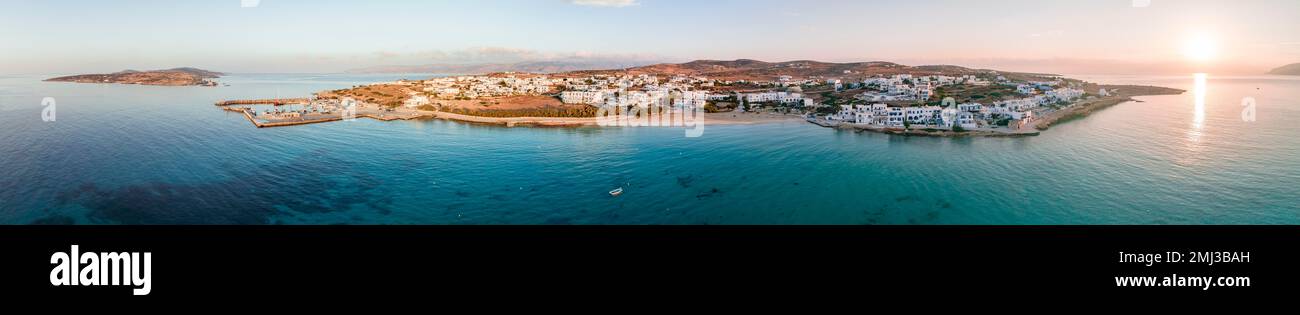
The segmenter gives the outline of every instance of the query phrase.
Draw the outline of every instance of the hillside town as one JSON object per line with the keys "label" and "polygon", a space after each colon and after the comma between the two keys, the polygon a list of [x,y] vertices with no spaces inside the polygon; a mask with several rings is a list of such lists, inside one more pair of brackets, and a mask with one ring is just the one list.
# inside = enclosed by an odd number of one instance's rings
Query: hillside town
{"label": "hillside town", "polygon": [[[1000,77],[995,84],[1014,85],[1019,97],[994,101],[986,105],[978,102],[956,103],[952,97],[937,105],[907,106],[890,106],[884,103],[840,105],[840,111],[824,116],[826,121],[876,127],[969,130],[995,128],[1020,129],[1029,125],[1037,117],[1067,106],[1085,96],[1084,90],[1071,85],[1079,85],[1061,80],[1016,83]],[[921,77],[914,80],[905,75],[898,75],[888,79],[875,79],[866,83],[876,91],[864,92],[858,98],[864,101],[927,100],[932,96],[935,87],[957,84],[989,85],[989,82],[971,78],[957,80],[947,77]],[[911,80],[916,84],[899,83]]]}
{"label": "hillside town", "polygon": [[[700,61],[682,64],[666,64],[634,69],[584,71],[544,74],[507,72],[373,83],[317,93],[314,98],[295,108],[250,109],[250,118],[259,122],[326,121],[344,111],[343,100],[355,101],[360,115],[380,119],[411,119],[427,117],[512,124],[590,125],[600,113],[622,115],[636,108],[674,112],[697,111],[735,120],[747,117],[784,117],[825,126],[885,131],[969,132],[1027,134],[1038,126],[1047,125],[1069,113],[1091,110],[1076,105],[1097,100],[1113,101],[1105,89],[1098,85],[1055,75],[1018,73],[945,66],[911,67],[881,62],[843,64],[808,62],[768,63],[750,60]],[[1175,91],[1145,91],[1140,92],[1170,93]]]}
{"label": "hillside town", "polygon": [[811,104],[811,100],[799,93],[779,92],[751,93],[727,93],[715,92],[709,89],[719,82],[699,77],[673,76],[664,81],[654,75],[595,75],[584,77],[550,77],[543,75],[521,74],[506,74],[499,76],[463,76],[440,78],[421,81],[404,81],[377,83],[372,85],[399,85],[415,87],[403,104],[411,108],[443,100],[476,100],[507,96],[554,96],[563,104],[602,106],[686,106],[703,107],[712,102],[735,101],[740,98],[752,102],[769,102]]}
{"label": "hillside town", "polygon": [[[1018,129],[1031,123],[1034,118],[1084,97],[1085,92],[1078,87],[1079,83],[1056,78],[1039,81],[1014,81],[999,75],[989,75],[987,79],[974,75],[922,75],[900,74],[873,77],[853,82],[836,79],[816,80],[797,80],[790,76],[781,76],[775,81],[758,82],[713,80],[708,78],[677,75],[663,79],[655,75],[597,75],[565,77],[525,74],[505,74],[490,76],[459,76],[425,80],[378,83],[412,87],[403,105],[413,108],[436,103],[440,100],[473,100],[496,97],[526,95],[557,97],[561,104],[621,107],[665,106],[680,110],[706,108],[711,112],[780,111],[830,122],[887,128],[919,128],[969,130],[996,128]],[[1015,93],[989,102],[935,103],[940,88],[964,84],[973,87],[1004,86]],[[822,101],[802,92],[806,89],[826,94],[856,92],[848,104],[833,104],[824,97]],[[838,111],[826,111],[826,107],[837,107]],[[744,87],[727,90],[725,87]]]}

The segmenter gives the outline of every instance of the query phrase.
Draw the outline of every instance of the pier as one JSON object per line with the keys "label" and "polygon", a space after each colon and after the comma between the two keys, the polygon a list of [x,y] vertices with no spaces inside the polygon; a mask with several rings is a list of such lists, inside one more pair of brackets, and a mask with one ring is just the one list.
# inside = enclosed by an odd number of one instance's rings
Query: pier
{"label": "pier", "polygon": [[326,116],[311,118],[287,119],[283,120],[275,120],[263,122],[258,121],[254,116],[252,110],[244,109],[246,110],[241,110],[243,115],[253,124],[258,128],[278,127],[300,125],[344,120],[342,116],[335,115]]}
{"label": "pier", "polygon": [[311,100],[307,98],[286,98],[284,99],[260,99],[238,100],[230,100],[220,101],[214,104],[217,106],[240,105],[277,105],[275,106],[291,104],[307,104],[311,102]]}
{"label": "pier", "polygon": [[[241,113],[248,121],[258,128],[281,127],[311,124],[346,120],[339,114],[318,114],[306,115],[294,118],[266,119],[258,119],[252,109],[248,108],[237,108],[225,107],[224,109],[228,111]],[[416,112],[408,113],[365,112],[356,114],[356,118],[368,118],[383,121],[406,120],[417,119],[427,117],[431,117],[432,115]]]}

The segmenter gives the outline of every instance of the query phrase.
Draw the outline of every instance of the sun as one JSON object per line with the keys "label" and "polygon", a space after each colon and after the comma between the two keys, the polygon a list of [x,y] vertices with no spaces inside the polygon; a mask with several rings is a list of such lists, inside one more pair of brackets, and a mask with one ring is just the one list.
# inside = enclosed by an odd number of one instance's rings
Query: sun
{"label": "sun", "polygon": [[1184,42],[1183,53],[1185,57],[1194,62],[1207,62],[1212,60],[1217,54],[1217,45],[1214,39],[1210,35],[1203,33],[1197,33],[1188,37]]}

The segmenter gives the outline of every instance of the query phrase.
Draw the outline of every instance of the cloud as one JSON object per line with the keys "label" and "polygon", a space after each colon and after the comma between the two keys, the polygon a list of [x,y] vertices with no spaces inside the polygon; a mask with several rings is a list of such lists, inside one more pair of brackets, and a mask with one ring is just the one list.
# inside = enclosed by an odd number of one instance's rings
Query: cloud
{"label": "cloud", "polygon": [[570,0],[572,4],[584,6],[609,7],[622,7],[635,6],[639,5],[638,0]]}

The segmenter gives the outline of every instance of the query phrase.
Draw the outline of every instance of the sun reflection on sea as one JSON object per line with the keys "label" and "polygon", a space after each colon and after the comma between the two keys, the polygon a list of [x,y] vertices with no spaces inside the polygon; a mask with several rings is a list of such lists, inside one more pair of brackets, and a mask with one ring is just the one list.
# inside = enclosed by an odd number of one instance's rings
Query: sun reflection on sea
{"label": "sun reflection on sea", "polygon": [[1198,165],[1206,144],[1202,143],[1202,139],[1206,134],[1206,106],[1208,90],[1208,74],[1204,73],[1198,73],[1193,76],[1194,80],[1193,89],[1193,116],[1190,128],[1186,131],[1186,137],[1187,141],[1183,143],[1183,151],[1176,160],[1176,164],[1184,166]]}
{"label": "sun reflection on sea", "polygon": [[1192,126],[1188,133],[1188,139],[1194,142],[1199,142],[1204,130],[1206,114],[1207,81],[1208,75],[1205,73],[1198,73],[1194,75],[1194,86],[1193,90],[1194,96],[1194,108]]}

